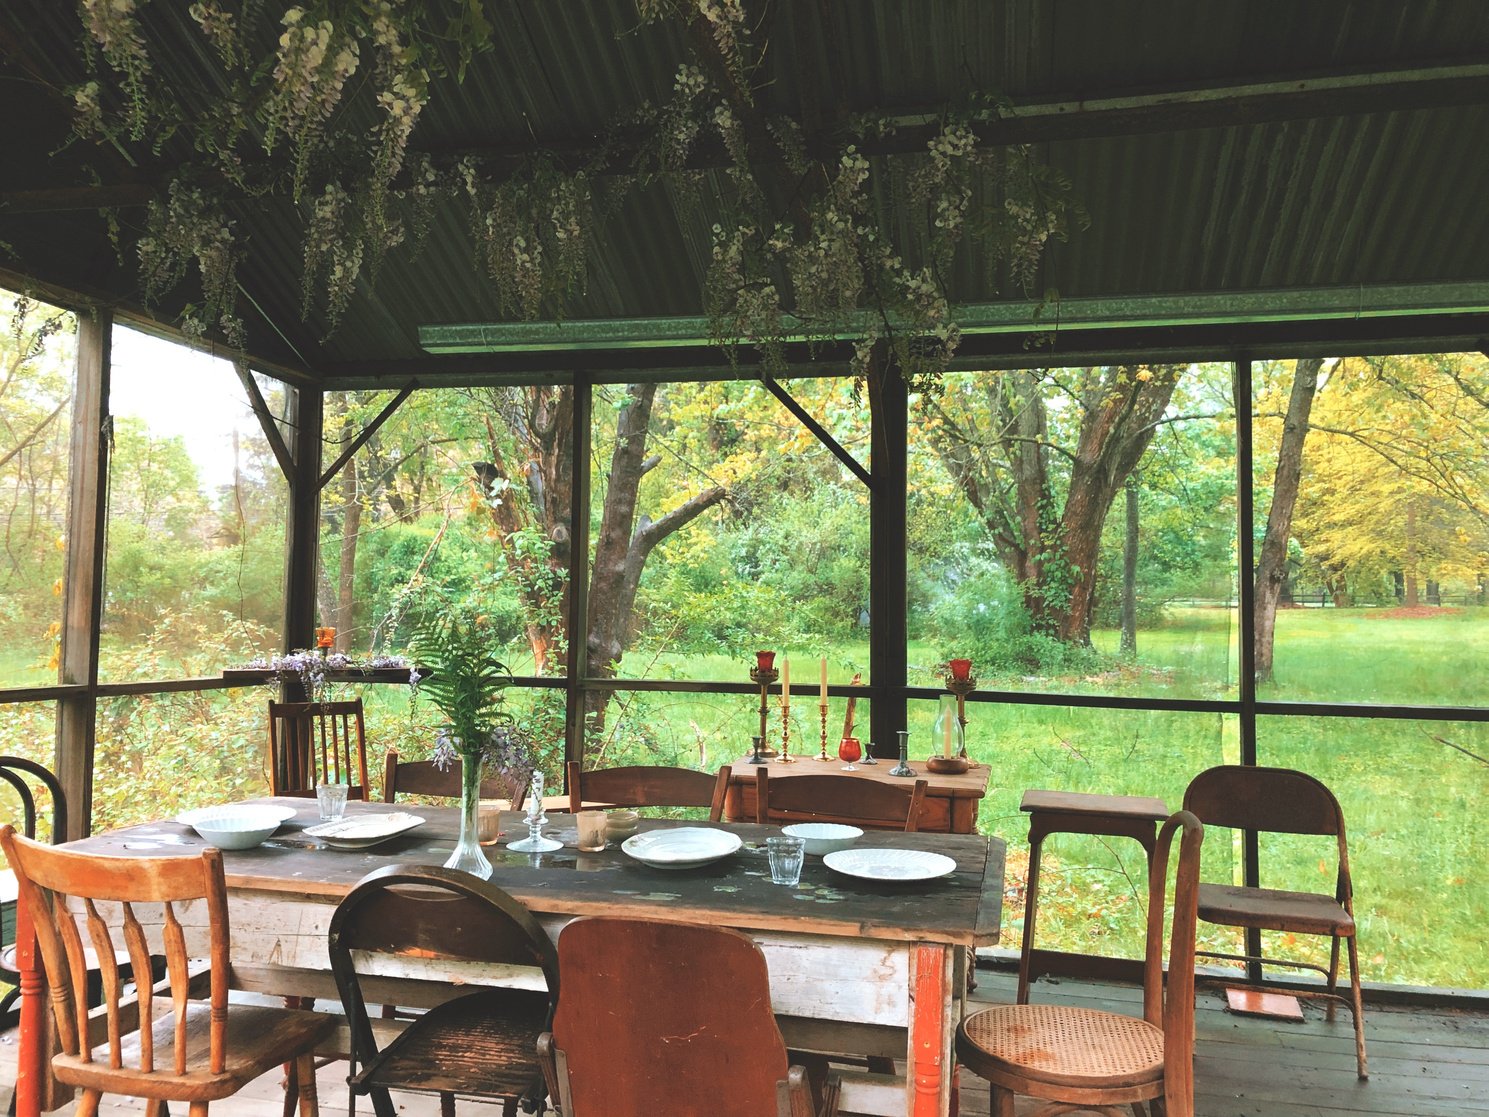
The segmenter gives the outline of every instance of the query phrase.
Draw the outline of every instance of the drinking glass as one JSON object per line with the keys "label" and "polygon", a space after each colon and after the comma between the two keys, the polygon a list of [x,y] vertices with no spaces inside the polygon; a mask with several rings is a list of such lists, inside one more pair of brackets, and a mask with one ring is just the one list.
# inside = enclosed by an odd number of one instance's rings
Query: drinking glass
{"label": "drinking glass", "polygon": [[322,782],[317,785],[317,799],[321,821],[333,821],[341,819],[345,812],[348,794],[348,785],[341,783],[330,783]]}
{"label": "drinking glass", "polygon": [[862,756],[862,749],[858,738],[850,736],[841,739],[838,751],[839,758],[846,762],[841,770],[846,771],[858,771],[856,763]]}
{"label": "drinking glass", "polygon": [[766,845],[772,880],[773,884],[792,886],[798,885],[803,864],[805,840],[799,837],[781,835],[766,838]]}
{"label": "drinking glass", "polygon": [[600,852],[606,849],[607,841],[607,821],[605,813],[600,810],[582,810],[576,815],[578,833],[577,848],[585,852]]}

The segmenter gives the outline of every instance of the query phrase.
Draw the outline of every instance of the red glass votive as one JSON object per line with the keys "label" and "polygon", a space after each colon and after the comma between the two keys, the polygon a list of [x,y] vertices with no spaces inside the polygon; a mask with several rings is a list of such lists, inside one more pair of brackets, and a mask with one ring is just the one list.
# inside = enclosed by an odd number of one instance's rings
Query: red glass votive
{"label": "red glass votive", "polygon": [[757,659],[757,669],[761,671],[768,671],[772,669],[776,653],[773,651],[767,651],[763,650],[756,653]]}
{"label": "red glass votive", "polygon": [[952,678],[959,681],[966,681],[970,676],[972,663],[969,658],[950,659],[949,664]]}

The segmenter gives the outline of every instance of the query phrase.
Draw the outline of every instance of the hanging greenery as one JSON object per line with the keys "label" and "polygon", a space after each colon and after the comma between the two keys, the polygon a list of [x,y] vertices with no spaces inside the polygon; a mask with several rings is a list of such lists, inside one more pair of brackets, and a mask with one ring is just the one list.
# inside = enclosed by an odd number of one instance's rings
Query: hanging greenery
{"label": "hanging greenery", "polygon": [[[1045,248],[1083,218],[1066,183],[1025,148],[981,145],[977,128],[996,120],[1004,107],[990,96],[912,125],[879,116],[848,117],[809,137],[796,119],[768,112],[757,97],[766,61],[743,0],[636,0],[639,20],[679,28],[690,55],[678,64],[669,99],[622,113],[584,159],[539,151],[526,158],[434,154],[413,150],[419,122],[438,91],[460,83],[471,60],[498,35],[479,0],[313,0],[273,14],[261,0],[200,0],[189,13],[222,69],[216,95],[186,99],[155,72],[140,17],[149,0],[81,0],[89,79],[73,91],[78,133],[123,144],[150,136],[155,150],[184,133],[202,159],[182,167],[165,203],[153,205],[138,250],[147,297],[158,297],[196,265],[204,297],[188,314],[188,327],[242,338],[235,306],[238,244],[234,208],[275,193],[293,198],[304,221],[302,314],[320,314],[331,331],[390,250],[419,251],[441,207],[465,206],[474,264],[490,281],[503,313],[529,319],[559,316],[586,284],[587,265],[609,207],[627,192],[666,183],[685,205],[706,206],[714,223],[704,294],[713,337],[733,353],[750,346],[768,368],[784,362],[788,340],[850,339],[860,376],[874,356],[892,361],[915,386],[933,386],[961,341],[948,291],[953,268],[974,257],[986,278],[1032,292]],[[928,134],[923,152],[866,154],[910,125]],[[252,45],[273,38],[273,51],[256,57]],[[607,204],[597,204],[596,182],[604,175]]]}

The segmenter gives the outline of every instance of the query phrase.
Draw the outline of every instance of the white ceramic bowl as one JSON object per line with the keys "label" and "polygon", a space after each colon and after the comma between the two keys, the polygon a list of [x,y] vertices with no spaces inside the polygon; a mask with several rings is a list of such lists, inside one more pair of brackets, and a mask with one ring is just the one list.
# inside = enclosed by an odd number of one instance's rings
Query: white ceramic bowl
{"label": "white ceramic bowl", "polygon": [[863,830],[852,825],[825,823],[800,823],[782,827],[783,834],[805,839],[805,854],[820,856],[850,847],[864,834]]}
{"label": "white ceramic bowl", "polygon": [[284,809],[270,806],[240,805],[204,809],[193,813],[191,825],[204,840],[215,847],[225,850],[241,850],[256,847],[273,834],[285,819]]}

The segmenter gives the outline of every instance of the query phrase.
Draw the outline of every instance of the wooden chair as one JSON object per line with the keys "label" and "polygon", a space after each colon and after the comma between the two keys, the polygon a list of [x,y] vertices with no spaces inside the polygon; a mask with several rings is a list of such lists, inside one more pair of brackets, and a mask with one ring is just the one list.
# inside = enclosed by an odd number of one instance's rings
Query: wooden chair
{"label": "wooden chair", "polygon": [[[20,806],[23,832],[27,838],[36,840],[40,801],[38,790],[44,790],[51,803],[51,816],[48,837],[53,844],[66,840],[67,816],[66,796],[58,780],[50,770],[34,761],[22,757],[0,756],[0,779],[10,785]],[[11,899],[0,902],[0,985],[12,986],[0,999],[0,1027],[7,1027],[16,1022],[11,1017],[20,996],[20,968],[17,958],[17,901]],[[90,988],[96,988],[96,966],[90,972]],[[33,783],[41,785],[34,791]]]}
{"label": "wooden chair", "polygon": [[[461,795],[462,766],[459,757],[448,768],[441,770],[432,760],[402,761],[396,749],[390,748],[386,753],[383,787],[383,802],[394,803],[398,794],[432,797],[457,798]],[[509,789],[502,783],[490,778],[481,782],[481,799],[506,799]],[[521,810],[528,789],[524,786],[519,788],[511,803],[511,810]]]}
{"label": "wooden chair", "polygon": [[844,822],[871,828],[917,832],[928,784],[924,779],[898,784],[848,778],[832,773],[823,773],[770,777],[765,766],[756,769],[756,821],[760,823]]}
{"label": "wooden chair", "polygon": [[[811,1117],[814,1111],[804,1068],[788,1065],[787,1052],[771,1008],[768,972],[763,952],[749,937],[731,929],[679,922],[598,917],[574,920],[559,935],[558,955],[565,986],[551,1030],[538,1045],[550,1090],[564,1117],[755,1117],[774,1112],[780,1117]],[[828,1086],[823,1114],[835,1109],[836,1081]]]}
{"label": "wooden chair", "polygon": [[[1205,883],[1199,886],[1198,918],[1212,924],[1330,937],[1331,953],[1328,968],[1310,962],[1205,951],[1200,955],[1243,962],[1314,970],[1324,975],[1328,984],[1324,991],[1287,990],[1294,995],[1328,1000],[1328,1019],[1333,1020],[1336,1004],[1347,1003],[1353,1015],[1358,1078],[1368,1079],[1356,930],[1344,818],[1335,796],[1316,778],[1295,770],[1254,766],[1222,765],[1196,775],[1186,790],[1184,805],[1207,825],[1250,831],[1335,837],[1337,848],[1336,884],[1333,895]],[[1346,941],[1351,989],[1348,999],[1336,992],[1341,940]],[[1258,988],[1228,981],[1227,985],[1240,988]]]}
{"label": "wooden chair", "polygon": [[[358,1095],[370,1095],[377,1117],[396,1117],[388,1089],[439,1094],[444,1117],[454,1114],[454,1094],[503,1100],[505,1117],[513,1117],[520,1102],[529,1111],[542,1104],[545,1080],[536,1055],[537,1038],[549,1027],[559,987],[559,967],[553,944],[526,907],[495,886],[463,872],[411,864],[388,866],[362,879],[335,910],[328,933],[331,966],[351,1032],[350,1115]],[[540,969],[546,988],[542,990],[488,988],[462,994],[416,1017],[384,1048],[377,1047],[357,966],[369,954]]]}
{"label": "wooden chair", "polygon": [[729,766],[725,765],[714,775],[689,769],[664,766],[629,766],[583,771],[579,761],[569,761],[567,771],[570,810],[577,813],[585,802],[600,803],[615,807],[709,807],[711,822],[722,819],[725,795],[729,782]]}
{"label": "wooden chair", "polygon": [[[59,1081],[82,1090],[76,1117],[95,1117],[103,1092],[146,1099],[147,1117],[164,1117],[168,1101],[188,1102],[192,1117],[206,1115],[209,1102],[228,1097],[255,1078],[285,1062],[294,1065],[288,1088],[298,1092],[301,1117],[314,1117],[317,1107],[311,1050],[335,1028],[335,1018],[323,1014],[227,1003],[231,976],[227,903],[220,850],[208,848],[200,856],[143,858],[84,855],[35,843],[6,825],[0,828],[0,845],[15,871],[24,903],[33,914],[62,1050],[52,1058],[52,1070]],[[149,947],[136,905],[151,905],[145,919],[154,924],[154,905],[160,905],[168,998],[158,1005],[153,986],[141,986],[135,999],[124,997],[124,981],[112,959],[119,948],[128,953],[137,974],[150,971]],[[195,999],[186,942],[174,905],[204,900],[209,939],[209,1003]],[[80,980],[86,964],[86,942],[94,947],[100,960],[103,992],[101,1028],[92,1028]],[[108,926],[97,905],[106,900],[122,905],[122,929]]]}
{"label": "wooden chair", "polygon": [[[1182,810],[1168,819],[1161,830],[1148,891],[1148,920],[1144,969],[1144,1009],[1142,1019],[1081,1007],[1036,1004],[994,1006],[966,1016],[957,1030],[957,1053],[962,1066],[991,1083],[990,1117],[1013,1117],[1015,1094],[1046,1100],[1029,1117],[1085,1110],[1116,1117],[1124,1103],[1141,1117],[1144,1102],[1161,1102],[1163,1117],[1193,1117],[1194,963],[1199,857],[1205,828],[1193,814]],[[1163,937],[1167,870],[1174,834],[1181,834],[1166,982],[1163,970]]]}
{"label": "wooden chair", "polygon": [[363,706],[361,698],[343,701],[294,703],[269,702],[269,766],[271,795],[315,798],[316,784],[321,781],[348,783],[348,799],[365,800],[369,797]]}

